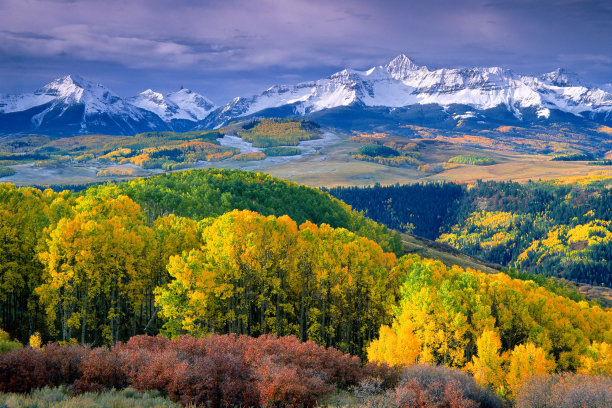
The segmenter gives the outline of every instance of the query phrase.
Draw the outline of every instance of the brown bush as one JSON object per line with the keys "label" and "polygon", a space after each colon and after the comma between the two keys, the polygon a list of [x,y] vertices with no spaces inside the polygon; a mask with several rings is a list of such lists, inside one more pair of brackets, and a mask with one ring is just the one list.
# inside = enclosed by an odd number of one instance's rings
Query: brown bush
{"label": "brown bush", "polygon": [[[205,355],[211,351],[206,348],[206,343],[209,341],[208,338],[197,338],[187,335],[183,335],[173,340],[168,345],[166,349],[176,351],[180,358],[186,360],[192,360],[196,357]],[[228,337],[226,336],[211,336],[214,337]]]}
{"label": "brown bush", "polygon": [[44,361],[45,368],[49,377],[49,384],[54,386],[65,385],[69,385],[81,377],[82,373],[81,367],[83,359],[89,354],[90,350],[88,346],[68,345],[61,346],[57,343],[52,343],[45,346],[41,353]]}
{"label": "brown bush", "polygon": [[430,408],[477,408],[479,405],[465,395],[465,391],[459,382],[455,380],[445,382],[439,381],[428,382],[427,384],[423,384],[415,377],[401,383],[391,395],[391,402],[393,407]]}
{"label": "brown bush", "polygon": [[39,351],[29,348],[17,349],[4,354],[0,354],[0,392],[4,392],[25,393],[37,388],[42,388],[49,385],[49,376],[45,368],[44,360],[42,355]]}
{"label": "brown bush", "polygon": [[121,389],[129,386],[127,367],[118,350],[110,350],[101,347],[92,349],[82,360],[81,368],[82,373],[80,379],[74,382],[72,390],[75,392],[98,391],[109,388]]}
{"label": "brown bush", "polygon": [[516,408],[557,408],[590,407],[612,407],[612,378],[607,376],[580,375],[565,373],[563,374],[541,375],[532,377],[519,387],[516,398]]}
{"label": "brown bush", "polygon": [[0,392],[25,392],[48,385],[69,385],[72,392],[100,391],[111,388],[122,389],[129,385],[139,390],[158,390],[182,404],[193,404],[211,407],[238,406],[254,406],[313,407],[321,396],[332,391],[337,386],[347,388],[366,378],[375,377],[377,382],[389,385],[397,382],[397,369],[382,365],[369,365],[362,369],[359,359],[332,348],[321,347],[312,342],[301,343],[295,336],[279,337],[272,335],[256,338],[232,335],[213,335],[202,338],[183,336],[171,341],[163,337],[137,336],[124,343],[119,343],[111,349],[83,346],[50,344],[43,350],[23,349],[0,357]]}
{"label": "brown bush", "polygon": [[290,408],[311,407],[316,406],[319,396],[332,392],[334,387],[330,384],[326,383],[323,378],[312,372],[295,367],[296,366],[278,364],[271,361],[259,363],[257,371],[257,386],[262,406],[271,406],[275,407],[280,406]]}
{"label": "brown bush", "polygon": [[380,387],[383,389],[388,389],[395,388],[400,378],[403,368],[400,366],[391,366],[385,363],[373,362],[369,362],[362,368],[362,380],[359,382],[369,379],[378,379],[380,382]]}
{"label": "brown bush", "polygon": [[345,354],[336,349],[322,347],[311,341],[301,343],[297,337],[293,336],[278,337],[274,335],[265,335],[254,339],[247,336],[242,336],[238,340],[244,350],[245,360],[251,364],[256,365],[270,358],[275,364],[291,366],[322,376],[326,383],[343,387],[356,384],[363,377],[359,358]]}
{"label": "brown bush", "polygon": [[381,389],[374,389],[361,395],[356,395],[360,401],[360,407],[365,408],[405,408],[409,407],[420,408],[498,408],[503,406],[503,402],[489,391],[481,389],[472,378],[463,372],[445,367],[422,364],[408,366],[403,370],[397,388],[389,390],[384,394],[380,394]]}
{"label": "brown bush", "polygon": [[441,395],[441,401],[449,401],[456,397],[459,405],[463,399],[475,402],[479,407],[486,408],[495,408],[503,406],[501,400],[493,394],[490,390],[482,388],[476,384],[473,378],[464,372],[457,369],[452,369],[447,367],[424,364],[415,364],[405,368],[401,375],[398,388],[405,384],[417,384],[426,391],[426,395],[432,396]]}
{"label": "brown bush", "polygon": [[146,350],[150,352],[155,352],[155,353],[164,351],[168,346],[170,342],[166,337],[160,335],[154,336],[143,335],[139,335],[130,338],[125,344],[118,344],[118,346],[124,350],[128,350],[132,351],[137,350]]}
{"label": "brown bush", "polygon": [[157,353],[151,353],[147,351],[136,351],[123,358],[128,361],[127,365],[131,386],[136,389],[141,391],[150,390],[158,390],[166,393],[169,385],[176,379],[176,370],[184,370],[188,363],[180,359],[177,352],[173,350],[167,350]]}
{"label": "brown bush", "polygon": [[258,406],[258,395],[254,379],[250,370],[243,360],[229,354],[212,353],[196,358],[193,364],[181,364],[175,370],[174,378],[168,386],[168,391],[170,398],[184,405],[192,404],[215,408],[219,407],[250,406]]}

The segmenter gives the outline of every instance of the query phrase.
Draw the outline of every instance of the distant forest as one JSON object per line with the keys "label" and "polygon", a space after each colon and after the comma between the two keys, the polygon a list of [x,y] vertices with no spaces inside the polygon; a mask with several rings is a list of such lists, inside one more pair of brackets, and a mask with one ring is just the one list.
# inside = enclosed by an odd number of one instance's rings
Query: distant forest
{"label": "distant forest", "polygon": [[609,188],[593,185],[558,185],[540,182],[517,183],[513,182],[478,182],[470,187],[453,183],[436,183],[365,187],[331,188],[329,192],[365,215],[391,228],[447,243],[458,249],[491,262],[499,263],[507,267],[597,285],[612,286],[612,225],[612,192]]}

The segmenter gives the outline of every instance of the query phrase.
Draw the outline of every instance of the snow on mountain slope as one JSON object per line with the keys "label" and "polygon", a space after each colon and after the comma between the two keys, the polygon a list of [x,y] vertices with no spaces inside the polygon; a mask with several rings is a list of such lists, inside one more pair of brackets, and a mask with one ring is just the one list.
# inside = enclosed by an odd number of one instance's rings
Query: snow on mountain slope
{"label": "snow on mountain slope", "polygon": [[28,110],[36,106],[42,105],[47,103],[54,99],[52,95],[31,93],[29,94],[16,94],[0,95],[0,113],[8,113]]}
{"label": "snow on mountain slope", "polygon": [[[164,130],[168,127],[155,115],[148,111],[139,108],[126,102],[103,85],[94,83],[77,76],[68,75],[53,81],[31,94],[11,95],[0,99],[0,110],[2,130],[31,131],[80,133],[105,132],[120,134],[131,134],[147,130]],[[24,112],[32,111],[31,116],[26,118]]]}
{"label": "snow on mountain slope", "polygon": [[295,114],[302,115],[334,107],[356,104],[373,107],[403,107],[418,104],[437,104],[445,107],[455,104],[472,106],[476,111],[504,106],[517,117],[521,118],[521,109],[536,107],[538,117],[548,117],[551,108],[581,116],[602,113],[610,117],[612,110],[612,94],[603,90],[584,86],[575,75],[560,69],[538,77],[516,75],[512,71],[498,67],[430,70],[426,67],[417,65],[404,55],[400,55],[385,65],[374,67],[365,71],[346,69],[321,80],[303,83],[293,86],[274,86],[259,95],[237,98],[214,113],[206,121],[217,126],[234,118],[251,115],[263,110],[291,105]]}
{"label": "snow on mountain slope", "polygon": [[215,109],[215,105],[209,100],[201,95],[190,90],[184,88],[176,92],[168,94],[164,97],[161,93],[155,92],[149,89],[134,97],[127,99],[131,104],[154,113],[167,122],[174,120],[181,120],[198,121],[204,119],[211,111]]}
{"label": "snow on mountain slope", "polygon": [[[448,117],[460,118],[468,112],[484,124],[488,120],[483,111],[490,111],[496,121],[513,120],[544,121],[585,119],[607,124],[612,122],[612,84],[599,88],[586,85],[574,74],[561,69],[539,76],[524,76],[500,67],[441,69],[431,70],[424,66],[418,66],[403,54],[386,63],[364,71],[345,69],[326,78],[290,86],[273,86],[258,95],[237,98],[218,108],[207,98],[187,89],[164,95],[149,89],[132,98],[122,99],[103,86],[75,76],[61,77],[31,94],[0,96],[0,132],[46,131],[86,133],[97,132],[128,134],[151,130],[168,130],[183,131],[198,128],[218,127],[235,119],[259,113],[286,116],[306,116],[312,113],[343,106],[351,106],[354,112],[367,107],[397,108],[433,105],[433,110],[448,112]],[[434,116],[431,121],[445,121],[442,116]]]}
{"label": "snow on mountain slope", "polygon": [[210,112],[216,108],[215,104],[207,98],[195,92],[185,88],[180,89],[182,90],[168,94],[166,98],[177,105],[185,114],[189,120],[203,120]]}

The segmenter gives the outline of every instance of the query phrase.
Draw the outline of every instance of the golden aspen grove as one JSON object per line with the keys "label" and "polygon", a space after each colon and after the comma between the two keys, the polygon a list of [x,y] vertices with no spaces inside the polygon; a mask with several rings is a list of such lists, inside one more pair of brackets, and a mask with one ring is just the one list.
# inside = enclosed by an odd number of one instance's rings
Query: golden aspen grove
{"label": "golden aspen grove", "polygon": [[[495,407],[524,398],[523,387],[543,376],[552,388],[557,380],[551,373],[568,373],[579,382],[587,375],[606,384],[612,373],[612,311],[546,279],[544,285],[517,274],[488,274],[405,253],[398,234],[367,218],[325,192],[256,173],[214,169],[179,172],[117,184],[95,185],[79,192],[0,185],[0,313],[0,392],[24,392],[50,385],[64,385],[78,393],[131,386],[143,391],[155,390],[181,404],[265,406],[313,406],[336,389],[365,390],[389,406],[412,395],[426,406],[472,406]],[[570,232],[575,239],[606,240],[606,225],[596,222]],[[502,212],[472,218],[479,226],[512,224],[514,216]],[[33,373],[27,382],[13,382],[26,371]],[[56,366],[55,355],[63,355],[69,365]],[[206,383],[202,376],[214,372],[215,383]],[[188,384],[209,384],[199,391]],[[603,235],[590,234],[592,228],[602,229]],[[495,237],[497,244],[512,241]]]}

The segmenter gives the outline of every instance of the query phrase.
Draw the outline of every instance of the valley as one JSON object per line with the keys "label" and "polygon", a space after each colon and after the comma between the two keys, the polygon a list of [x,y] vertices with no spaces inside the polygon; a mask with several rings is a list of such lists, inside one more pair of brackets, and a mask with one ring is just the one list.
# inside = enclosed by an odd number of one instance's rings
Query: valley
{"label": "valley", "polygon": [[[377,163],[358,160],[351,155],[367,142],[355,141],[352,135],[330,129],[325,131],[325,136],[321,139],[299,142],[298,147],[303,151],[297,156],[269,157],[263,160],[242,162],[227,159],[213,162],[199,161],[191,164],[189,168],[221,168],[259,171],[314,187],[357,186],[433,181],[453,181],[461,183],[472,183],[478,180],[490,181],[567,180],[591,179],[612,177],[612,167],[592,165],[587,161],[550,161],[553,155],[534,152],[514,151],[504,144],[491,139],[473,140],[462,138],[438,136],[432,139],[415,139],[396,137],[391,139],[418,144],[419,165],[428,165],[434,168],[423,171],[410,164],[399,167],[393,167]],[[18,185],[65,185],[95,183],[110,180],[124,180],[133,177],[146,177],[166,170],[160,169],[148,169],[132,164],[122,164],[91,159],[74,163],[75,153],[70,153],[70,149],[77,149],[79,155],[99,153],[110,150],[97,148],[87,142],[82,145],[76,144],[62,153],[71,159],[52,167],[37,166],[32,163],[10,166],[16,170],[16,174],[0,179]],[[495,164],[482,166],[462,164],[446,169],[443,164],[456,155],[485,155],[495,159]],[[218,140],[219,145],[236,148],[242,152],[261,151],[250,143],[229,134]],[[31,150],[20,148],[19,153],[45,151],[46,147],[61,144],[63,139],[33,146]],[[109,145],[106,139],[130,141],[129,136],[100,136],[97,145]],[[12,139],[3,143],[0,138],[0,150],[8,150],[5,146],[13,143]],[[429,129],[431,133],[446,133],[439,130]],[[109,174],[97,173],[109,169]],[[95,140],[97,136],[90,136],[89,140]]]}

